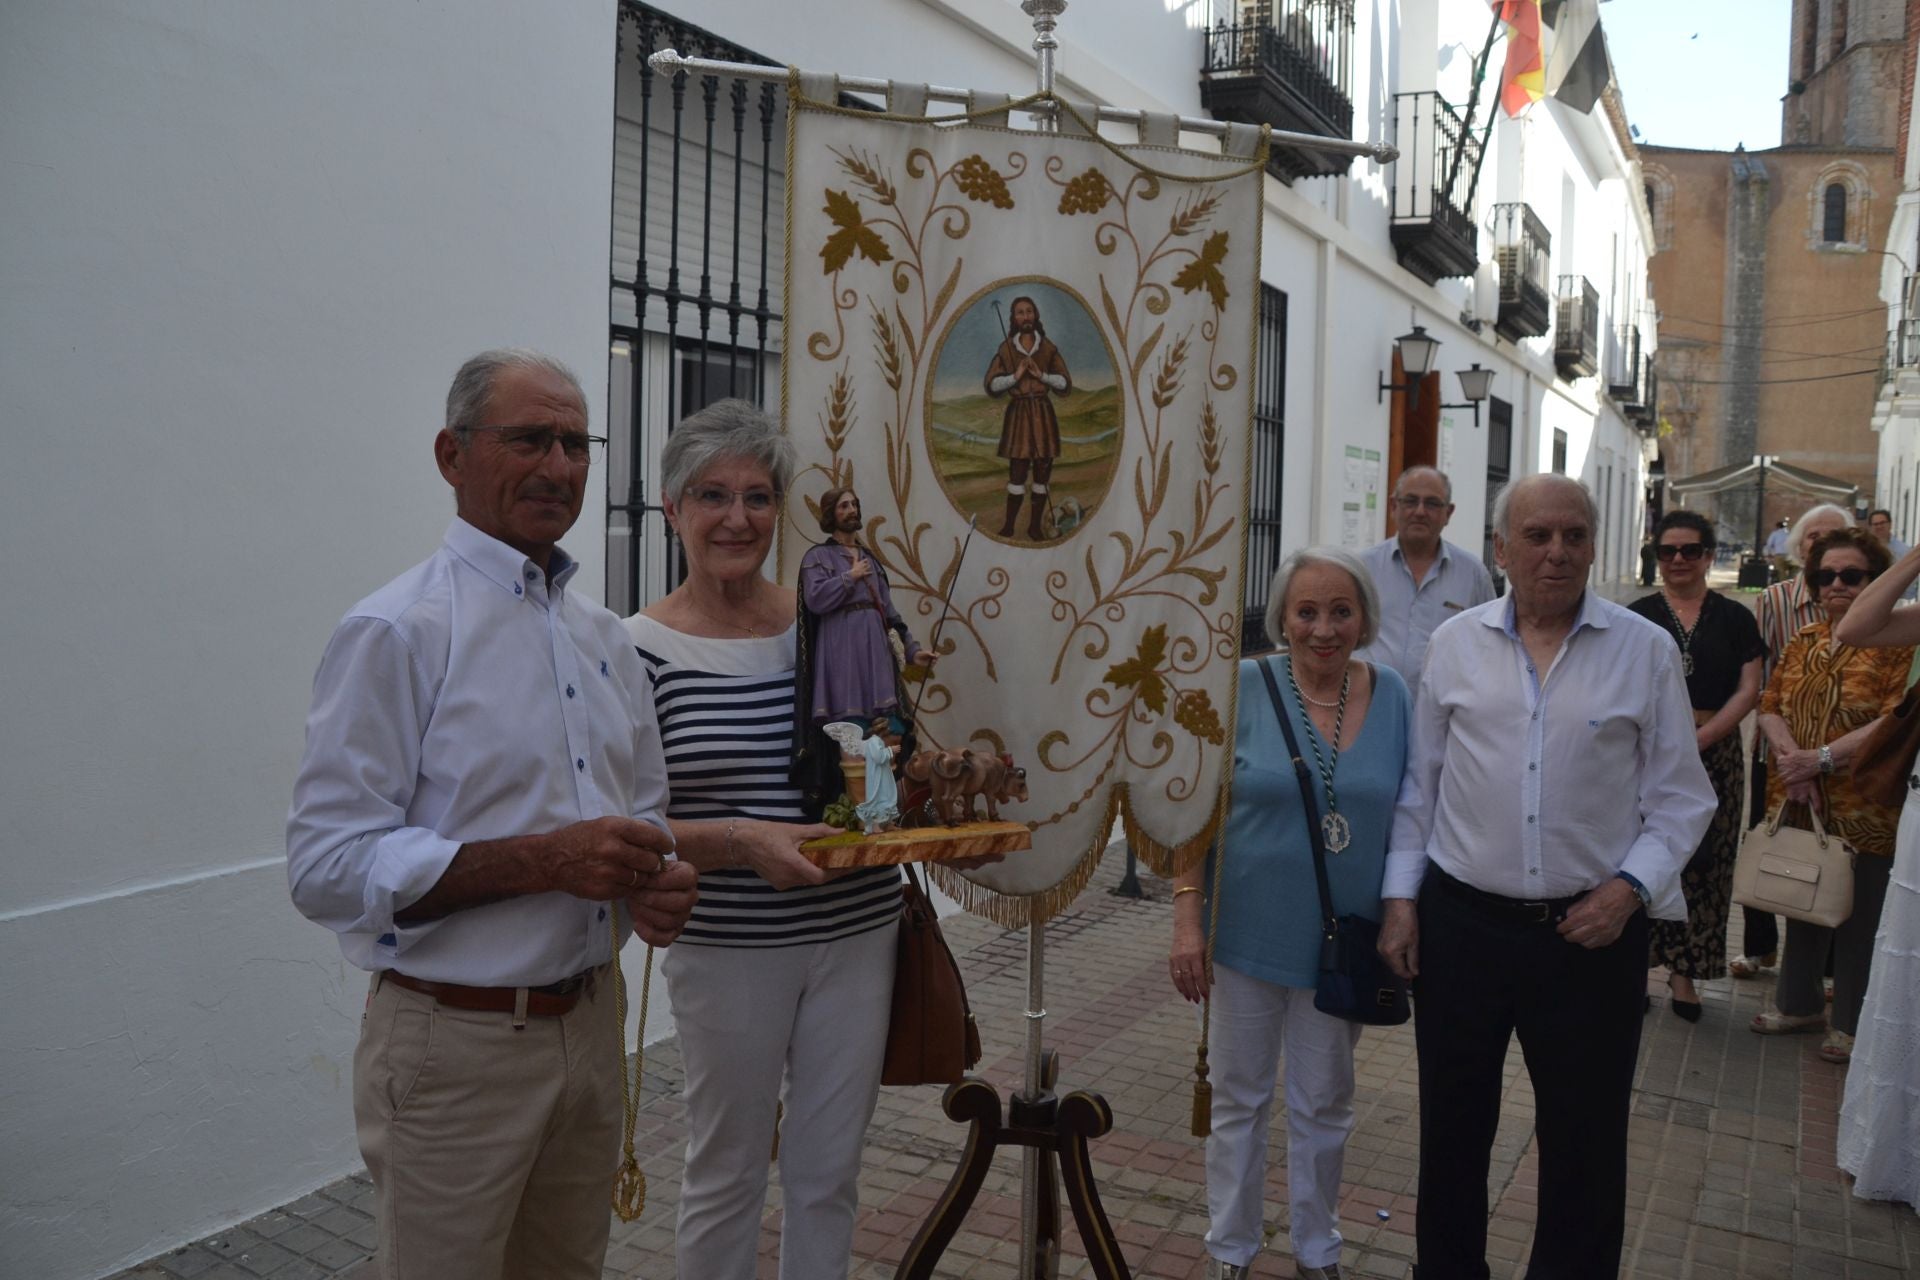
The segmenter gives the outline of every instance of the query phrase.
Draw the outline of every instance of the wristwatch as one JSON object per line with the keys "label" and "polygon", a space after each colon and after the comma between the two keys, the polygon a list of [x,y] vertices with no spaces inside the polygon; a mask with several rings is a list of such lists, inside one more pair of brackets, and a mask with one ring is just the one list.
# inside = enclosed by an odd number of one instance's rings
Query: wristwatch
{"label": "wristwatch", "polygon": [[1832,775],[1835,770],[1835,762],[1829,745],[1823,745],[1818,748],[1818,762],[1819,772],[1824,775]]}
{"label": "wristwatch", "polygon": [[1643,909],[1651,909],[1651,894],[1637,878],[1623,871],[1617,871],[1614,877],[1627,883],[1634,893]]}

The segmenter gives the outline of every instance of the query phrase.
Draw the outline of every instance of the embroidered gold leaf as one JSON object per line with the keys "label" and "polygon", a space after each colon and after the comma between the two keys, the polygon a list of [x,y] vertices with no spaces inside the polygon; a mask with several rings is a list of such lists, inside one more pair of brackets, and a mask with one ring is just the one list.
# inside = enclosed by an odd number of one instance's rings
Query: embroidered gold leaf
{"label": "embroidered gold leaf", "polygon": [[890,261],[893,255],[877,231],[864,222],[857,202],[846,193],[828,189],[826,193],[824,211],[838,229],[827,240],[820,251],[824,266],[824,273],[831,275],[841,270],[856,252],[862,257],[876,263]]}
{"label": "embroidered gold leaf", "polygon": [[1165,713],[1167,702],[1167,686],[1157,670],[1165,659],[1167,626],[1163,624],[1147,629],[1143,634],[1135,656],[1109,668],[1104,678],[1105,682],[1119,688],[1132,687],[1151,711],[1157,715]]}
{"label": "embroidered gold leaf", "polygon": [[1224,309],[1229,294],[1224,277],[1219,266],[1227,251],[1228,235],[1227,231],[1217,231],[1207,237],[1195,258],[1180,270],[1173,279],[1173,286],[1189,294],[1205,287],[1211,298],[1216,310]]}
{"label": "embroidered gold leaf", "polygon": [[1058,212],[1064,215],[1099,212],[1114,196],[1112,185],[1100,170],[1091,167],[1067,183],[1058,206]]}
{"label": "embroidered gold leaf", "polygon": [[955,184],[962,193],[976,202],[989,203],[999,208],[1010,209],[1014,207],[1014,201],[1005,178],[980,155],[976,154],[964,158],[957,163],[952,171]]}
{"label": "embroidered gold leaf", "polygon": [[842,168],[860,185],[871,191],[883,205],[893,206],[897,199],[897,191],[886,175],[870,157],[858,151],[841,152],[836,149],[828,148],[837,158]]}
{"label": "embroidered gold leaf", "polygon": [[1224,741],[1224,730],[1206,688],[1193,688],[1181,693],[1175,711],[1176,722],[1200,739],[1220,746]]}

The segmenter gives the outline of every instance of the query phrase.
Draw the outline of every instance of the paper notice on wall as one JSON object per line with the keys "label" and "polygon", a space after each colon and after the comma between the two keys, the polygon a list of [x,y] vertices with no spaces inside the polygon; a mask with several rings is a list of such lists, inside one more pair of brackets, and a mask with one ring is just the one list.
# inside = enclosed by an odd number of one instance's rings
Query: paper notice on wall
{"label": "paper notice on wall", "polygon": [[1440,420],[1438,448],[1438,469],[1451,476],[1454,468],[1455,425],[1451,414],[1443,414]]}
{"label": "paper notice on wall", "polygon": [[1363,482],[1365,498],[1365,507],[1368,517],[1369,529],[1377,527],[1374,517],[1380,506],[1380,493],[1382,456],[1378,450],[1365,450],[1363,457]]}
{"label": "paper notice on wall", "polygon": [[1343,504],[1340,537],[1340,545],[1344,548],[1358,548],[1363,546],[1366,540],[1362,508],[1359,502],[1348,502]]}

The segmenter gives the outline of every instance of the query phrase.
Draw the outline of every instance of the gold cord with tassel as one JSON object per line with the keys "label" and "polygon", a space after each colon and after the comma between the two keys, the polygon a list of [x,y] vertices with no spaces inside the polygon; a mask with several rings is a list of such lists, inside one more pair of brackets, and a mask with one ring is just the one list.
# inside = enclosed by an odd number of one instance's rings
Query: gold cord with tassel
{"label": "gold cord with tassel", "polygon": [[[620,1064],[624,1113],[624,1138],[623,1155],[612,1193],[612,1208],[622,1222],[633,1222],[642,1214],[646,1203],[646,1180],[635,1153],[635,1134],[644,1063],[644,1040],[654,954],[654,947],[648,946],[645,961],[633,1069],[630,1073],[623,1058]],[[623,1039],[627,1008],[626,986],[621,963],[617,908],[609,912],[613,945],[612,959],[618,1024],[617,1042]]]}
{"label": "gold cord with tassel", "polygon": [[1214,860],[1209,918],[1203,962],[1203,974],[1208,984],[1208,994],[1203,1003],[1201,1035],[1196,1051],[1195,1080],[1191,1121],[1191,1131],[1194,1137],[1204,1138],[1210,1135],[1212,1087],[1209,1076],[1210,1010],[1213,981],[1213,965],[1214,943],[1217,935],[1224,860],[1224,832],[1225,824],[1223,819],[1211,852]]}

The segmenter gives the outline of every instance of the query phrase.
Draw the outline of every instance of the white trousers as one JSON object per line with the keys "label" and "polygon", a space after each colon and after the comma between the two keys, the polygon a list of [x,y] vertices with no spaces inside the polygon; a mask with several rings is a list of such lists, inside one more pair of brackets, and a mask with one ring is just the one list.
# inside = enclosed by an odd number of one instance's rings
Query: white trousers
{"label": "white trousers", "polygon": [[1263,1241],[1263,1200],[1270,1112],[1283,1048],[1286,1060],[1284,1084],[1288,1123],[1288,1171],[1292,1252],[1299,1266],[1324,1267],[1339,1261],[1342,1239],[1336,1224],[1345,1145],[1353,1125],[1354,1055],[1361,1027],[1313,1008],[1313,990],[1275,985],[1216,963],[1210,1015],[1211,1134],[1206,1143],[1207,1190],[1210,1226],[1205,1242],[1211,1256],[1233,1265],[1249,1266]]}
{"label": "white trousers", "polygon": [[896,924],[833,942],[771,949],[681,945],[669,949],[663,967],[685,1066],[688,1144],[676,1232],[677,1267],[682,1280],[750,1280],[754,1277],[778,1102],[784,1102],[779,1154],[783,1217],[779,1275],[782,1280],[833,1280],[848,1275],[864,1137],[877,1101],[894,969]]}

